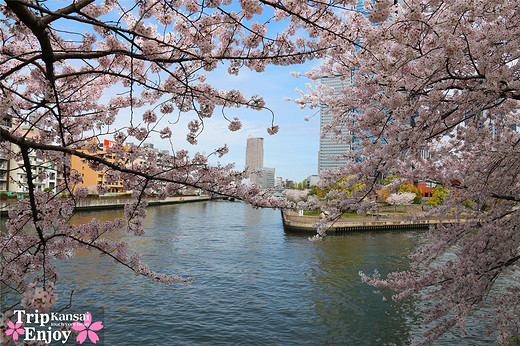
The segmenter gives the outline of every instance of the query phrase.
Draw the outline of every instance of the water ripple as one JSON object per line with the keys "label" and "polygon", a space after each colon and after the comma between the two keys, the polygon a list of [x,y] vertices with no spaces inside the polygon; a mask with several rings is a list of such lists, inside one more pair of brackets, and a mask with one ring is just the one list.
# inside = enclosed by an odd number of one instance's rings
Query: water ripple
{"label": "water ripple", "polygon": [[[382,297],[360,282],[358,271],[371,272],[376,268],[383,273],[408,268],[407,254],[417,245],[420,234],[411,232],[364,233],[327,237],[323,242],[311,243],[306,236],[284,234],[279,211],[269,210],[255,210],[240,202],[216,202],[212,201],[150,208],[144,224],[148,232],[144,237],[136,238],[123,232],[116,234],[117,238],[127,241],[132,249],[143,253],[143,259],[153,270],[195,277],[196,281],[190,286],[176,285],[164,286],[133,275],[127,269],[91,253],[80,253],[61,269],[61,292],[65,296],[72,288],[76,289],[74,306],[101,306],[105,309],[106,345],[398,345],[409,343],[417,330],[415,301],[398,302],[383,302]],[[117,211],[96,212],[95,217],[103,221],[122,214]],[[84,222],[94,214],[79,214],[74,222]]]}

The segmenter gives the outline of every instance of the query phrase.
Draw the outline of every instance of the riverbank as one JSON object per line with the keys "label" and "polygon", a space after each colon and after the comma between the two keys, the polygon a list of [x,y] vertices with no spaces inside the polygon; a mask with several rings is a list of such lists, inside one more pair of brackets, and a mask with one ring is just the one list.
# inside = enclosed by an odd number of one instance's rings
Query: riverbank
{"label": "riverbank", "polygon": [[[125,196],[123,197],[90,197],[79,200],[75,209],[76,212],[110,209],[122,209],[127,203],[131,201],[131,198]],[[155,199],[149,199],[148,204],[150,206],[165,205],[169,204],[185,203],[210,200],[210,196],[188,195],[183,196],[177,196],[169,197],[163,200]],[[0,216],[7,216],[10,206],[17,202],[16,200],[9,200],[7,201],[0,201]]]}
{"label": "riverbank", "polygon": [[[427,228],[431,225],[444,223],[448,224],[453,223],[464,222],[465,220],[453,218],[417,219],[418,214],[393,214],[380,214],[371,216],[347,217],[343,217],[334,223],[329,223],[329,227],[328,232],[341,233],[360,231],[381,231],[394,230],[417,229],[423,229]],[[316,233],[316,227],[312,225],[319,222],[321,218],[317,215],[299,215],[299,213],[292,211],[282,211],[282,218],[285,231]]]}

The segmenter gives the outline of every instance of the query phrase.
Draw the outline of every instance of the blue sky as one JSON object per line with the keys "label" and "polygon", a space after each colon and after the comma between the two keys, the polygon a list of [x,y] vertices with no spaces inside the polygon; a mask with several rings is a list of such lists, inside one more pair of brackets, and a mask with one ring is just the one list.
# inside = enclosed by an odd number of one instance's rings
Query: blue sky
{"label": "blue sky", "polygon": [[[267,105],[275,114],[275,125],[279,125],[279,133],[270,136],[266,130],[271,124],[271,113],[267,111],[255,111],[248,109],[228,109],[226,116],[230,119],[236,116],[242,121],[242,129],[233,133],[228,130],[228,123],[222,116],[219,109],[206,123],[204,132],[199,136],[197,145],[190,145],[185,139],[187,132],[186,123],[194,117],[187,116],[174,130],[173,144],[175,149],[186,149],[192,153],[199,151],[209,153],[225,144],[229,147],[229,153],[221,158],[212,158],[212,163],[235,163],[237,169],[244,169],[246,142],[249,135],[264,138],[264,167],[276,168],[276,176],[299,182],[318,171],[318,155],[320,134],[319,115],[312,116],[317,110],[301,109],[293,102],[284,101],[284,97],[294,99],[299,97],[295,89],[306,90],[305,84],[310,82],[303,73],[319,65],[321,61],[315,60],[301,65],[283,66],[268,66],[264,72],[255,72],[243,67],[238,76],[229,75],[224,64],[218,67],[215,71],[207,72],[207,82],[218,89],[237,89],[242,91],[245,96],[259,95],[263,97]],[[275,36],[284,26],[284,22],[270,22],[268,35]],[[300,72],[303,77],[297,78],[291,76],[291,71]],[[311,116],[310,121],[305,121],[304,116]],[[270,10],[266,10],[263,16],[268,16]],[[162,145],[157,142],[156,147]],[[302,32],[298,34],[307,35]]]}
{"label": "blue sky", "polygon": [[[297,181],[301,181],[311,174],[317,174],[317,170],[319,143],[319,115],[311,117],[310,121],[304,121],[305,116],[314,114],[317,110],[301,109],[293,102],[288,102],[283,99],[287,97],[294,99],[299,96],[295,91],[296,87],[305,91],[305,83],[310,81],[304,77],[296,78],[291,76],[290,71],[305,72],[320,63],[316,61],[311,61],[303,65],[285,66],[269,66],[265,72],[259,73],[245,69],[241,70],[238,76],[229,75],[225,66],[209,73],[207,82],[218,88],[227,89],[240,89],[247,97],[257,94],[263,96],[267,106],[275,113],[275,125],[280,125],[279,133],[270,136],[265,129],[271,125],[271,113],[267,111],[257,111],[233,108],[226,111],[226,116],[230,119],[236,116],[242,121],[242,129],[232,133],[227,129],[228,123],[217,109],[213,118],[205,120],[205,130],[198,138],[198,145],[190,145],[185,139],[188,131],[185,124],[194,117],[187,114],[173,129],[172,141],[175,149],[186,149],[192,153],[199,151],[209,153],[225,144],[230,148],[229,153],[221,158],[212,158],[212,163],[219,162],[225,164],[235,162],[238,169],[244,169],[246,143],[248,135],[264,138],[264,166],[276,168],[276,176]],[[169,144],[159,139],[152,141],[157,148],[167,149]]]}
{"label": "blue sky", "polygon": [[[264,98],[266,104],[275,114],[275,124],[280,126],[279,132],[273,136],[267,133],[266,128],[271,126],[271,113],[267,111],[256,111],[232,108],[225,113],[228,118],[239,117],[243,125],[241,130],[234,132],[228,131],[228,121],[223,118],[218,108],[213,117],[205,120],[205,130],[198,138],[198,145],[191,145],[186,141],[187,123],[194,118],[194,114],[183,114],[178,124],[171,126],[173,133],[172,142],[175,150],[186,149],[192,154],[198,151],[210,153],[227,143],[230,152],[222,158],[212,157],[211,163],[235,163],[237,169],[244,169],[246,141],[249,135],[264,138],[264,167],[276,168],[276,176],[297,181],[301,181],[311,174],[317,174],[319,142],[319,116],[311,117],[310,121],[305,121],[303,117],[313,115],[317,110],[301,109],[293,102],[284,101],[286,97],[293,99],[300,97],[294,89],[306,90],[305,83],[309,82],[305,77],[299,78],[292,77],[290,73],[294,71],[303,73],[318,65],[320,61],[310,61],[303,65],[283,66],[270,66],[262,73],[253,72],[246,68],[242,68],[238,76],[229,75],[224,64],[214,71],[207,73],[207,82],[217,89],[237,89],[242,91],[246,97],[258,94]],[[92,31],[77,22],[57,21],[54,26],[69,29],[71,24],[78,32]],[[170,143],[166,140],[161,140],[157,135],[147,140],[160,149],[171,149]],[[274,37],[287,23],[283,21],[270,23],[268,34]],[[126,91],[120,84],[107,91],[102,100],[106,101],[115,93]],[[115,125],[128,126],[128,114],[121,110]],[[266,19],[272,15],[272,10],[266,10],[262,16],[253,20]],[[158,127],[168,126],[166,120],[176,121],[175,112],[172,118],[164,119]],[[145,111],[146,107],[134,111],[137,117]],[[238,9],[238,3],[233,3],[230,7]]]}

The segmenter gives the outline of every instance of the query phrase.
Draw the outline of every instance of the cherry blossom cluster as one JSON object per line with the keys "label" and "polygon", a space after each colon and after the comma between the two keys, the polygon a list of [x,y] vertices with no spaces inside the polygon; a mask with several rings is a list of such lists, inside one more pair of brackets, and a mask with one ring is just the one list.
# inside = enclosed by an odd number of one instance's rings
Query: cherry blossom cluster
{"label": "cherry blossom cluster", "polygon": [[[418,293],[431,303],[424,313],[426,323],[432,323],[424,341],[430,342],[455,325],[464,330],[466,318],[492,299],[498,308],[488,321],[495,326],[498,342],[507,342],[520,327],[516,308],[519,297],[518,282],[520,203],[520,134],[516,131],[520,93],[519,51],[520,24],[516,1],[481,1],[411,0],[394,5],[390,0],[364,1],[363,12],[355,11],[356,0],[308,2],[243,0],[233,6],[229,0],[141,1],[130,7],[123,1],[77,1],[73,5],[50,9],[45,2],[6,0],[0,7],[0,121],[0,156],[20,162],[26,172],[29,195],[10,210],[6,233],[1,236],[0,282],[21,296],[27,306],[47,308],[54,300],[52,285],[56,282],[56,260],[70,258],[78,247],[103,253],[142,276],[167,283],[193,280],[155,273],[121,243],[112,241],[108,235],[121,227],[140,236],[148,199],[153,195],[165,198],[184,186],[240,198],[256,206],[296,208],[295,203],[241,183],[248,173],[235,171],[232,165],[209,166],[208,155],[177,150],[163,158],[142,144],[154,134],[173,142],[171,125],[181,117],[190,117],[186,141],[194,144],[209,118],[226,108],[246,107],[260,111],[269,111],[261,96],[246,96],[239,90],[217,90],[205,77],[223,62],[230,74],[238,74],[244,67],[261,73],[269,65],[300,64],[319,57],[323,64],[305,74],[312,81],[295,101],[302,107],[317,108],[325,105],[332,122],[322,128],[322,134],[346,145],[356,144],[346,165],[322,174],[319,188],[327,193],[320,206],[326,215],[317,226],[317,240],[343,211],[373,212],[377,193],[389,174],[406,181],[424,181],[442,185],[450,191],[442,204],[423,217],[448,217],[462,221],[430,229],[428,243],[412,255],[415,264],[407,271],[385,277],[361,275],[370,284],[395,291],[396,300]],[[68,223],[77,201],[88,192],[75,186],[82,181],[81,173],[71,170],[71,157],[87,161],[91,168],[103,174],[108,183],[123,182],[124,189],[132,192],[133,201],[125,208],[125,218],[102,224],[94,222],[73,226]],[[64,180],[53,192],[37,192],[33,184],[46,174],[36,172],[28,154],[54,167]],[[113,138],[112,159],[98,155],[94,140]],[[337,77],[343,84],[340,91],[319,83],[322,77]],[[509,275],[502,292],[493,292],[493,287],[505,274]],[[238,130],[242,124],[234,117],[228,130]],[[228,147],[222,146],[209,155],[225,155]],[[280,130],[273,122],[266,129],[270,135]],[[125,118],[125,126],[114,126],[119,117]],[[100,194],[108,190],[104,185],[97,187]],[[269,31],[273,22],[278,32]]]}
{"label": "cherry blossom cluster", "polygon": [[[385,279],[377,273],[373,275],[362,274],[362,279],[372,285],[394,291],[394,299],[403,299],[415,294],[425,300],[424,322],[429,326],[422,341],[427,344],[455,326],[465,332],[467,316],[481,314],[485,304],[497,304],[496,313],[487,315],[487,321],[501,344],[506,344],[519,334],[520,320],[516,314],[519,296],[518,270],[520,241],[518,234],[520,179],[519,151],[520,135],[518,131],[520,98],[519,23],[517,4],[505,1],[432,1],[412,0],[393,5],[393,1],[377,0],[364,2],[364,12],[344,11],[346,26],[336,34],[344,43],[328,50],[326,60],[320,68],[308,72],[306,76],[316,82],[295,101],[303,107],[317,108],[325,104],[332,121],[322,128],[322,134],[342,143],[355,143],[356,149],[344,156],[349,162],[344,166],[323,174],[320,188],[327,192],[322,209],[331,212],[318,226],[318,238],[342,211],[369,211],[369,202],[377,199],[377,191],[384,188],[386,177],[397,176],[404,181],[418,181],[442,185],[449,190],[443,204],[429,211],[423,218],[448,218],[461,221],[432,227],[425,245],[411,256],[415,263],[408,271],[390,274]],[[336,77],[342,84],[338,91],[319,82],[322,77]],[[363,184],[363,189],[351,189],[356,184]],[[342,189],[336,187],[345,183]]]}
{"label": "cherry blossom cluster", "polygon": [[[242,185],[248,173],[236,171],[232,165],[209,166],[208,155],[224,156],[229,150],[224,143],[212,153],[190,155],[183,149],[176,150],[170,155],[159,155],[142,144],[154,135],[174,143],[172,126],[181,117],[188,117],[187,142],[194,144],[204,128],[206,120],[227,108],[247,107],[254,110],[271,112],[260,95],[247,96],[238,89],[220,90],[208,83],[205,72],[215,70],[222,62],[233,75],[245,68],[262,72],[267,65],[288,65],[324,57],[326,48],[341,41],[334,34],[341,31],[342,19],[335,6],[341,6],[338,2],[323,3],[317,8],[304,2],[282,3],[243,0],[239,7],[226,0],[197,1],[140,1],[130,6],[125,0],[76,1],[72,4],[8,0],[0,5],[0,93],[0,157],[20,162],[27,176],[28,197],[20,200],[9,211],[6,233],[0,236],[2,259],[0,266],[0,283],[17,294],[26,309],[50,309],[55,303],[54,285],[57,281],[56,266],[62,260],[71,258],[79,248],[104,254],[135,273],[163,283],[190,282],[194,279],[157,273],[142,263],[139,255],[130,252],[124,243],[112,240],[111,233],[122,228],[138,236],[144,233],[142,222],[150,197],[165,198],[186,187],[237,197],[258,207],[296,207],[285,198],[274,197],[272,192]],[[132,201],[125,207],[125,217],[103,223],[93,220],[82,225],[71,225],[69,221],[79,200],[90,192],[107,193],[109,185],[121,182],[125,190],[132,191]],[[45,177],[48,172],[38,172],[29,155],[50,166],[61,179],[53,191],[38,192],[34,184]],[[82,173],[72,169],[72,159],[83,160],[103,177],[104,183],[94,187],[78,187],[83,180]],[[99,153],[98,142],[109,138],[115,144],[103,154]],[[238,117],[229,121],[229,131],[237,131],[243,126]],[[266,132],[274,135],[278,130],[274,117]],[[296,37],[300,29],[312,31],[307,37]],[[277,32],[268,31],[272,21],[276,21]],[[327,28],[326,32],[318,33],[317,28]]]}
{"label": "cherry blossom cluster", "polygon": [[386,202],[391,205],[408,205],[412,202],[416,195],[414,193],[408,192],[403,192],[401,193],[396,193],[392,194],[387,198]]}
{"label": "cherry blossom cluster", "polygon": [[28,286],[33,289],[25,290],[24,297],[21,302],[22,306],[27,309],[33,310],[33,311],[37,310],[41,312],[48,312],[55,305],[57,300],[57,296],[54,292],[55,287],[53,283],[48,284],[45,288],[41,287],[37,287],[34,283]]}
{"label": "cherry blossom cluster", "polygon": [[303,200],[308,196],[309,192],[308,190],[302,190],[290,189],[288,190],[284,190],[283,193],[284,195],[287,199],[296,203]]}
{"label": "cherry blossom cluster", "polygon": [[240,118],[235,117],[229,124],[228,127],[230,131],[237,131],[241,129],[242,128],[242,124],[239,119]]}

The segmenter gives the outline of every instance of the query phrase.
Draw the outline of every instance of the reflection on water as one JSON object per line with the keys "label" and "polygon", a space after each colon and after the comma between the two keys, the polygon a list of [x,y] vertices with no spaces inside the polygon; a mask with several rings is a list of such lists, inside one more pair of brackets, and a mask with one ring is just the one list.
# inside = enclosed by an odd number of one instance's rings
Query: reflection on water
{"label": "reflection on water", "polygon": [[[383,301],[382,297],[360,281],[358,271],[371,272],[377,268],[382,274],[408,268],[407,254],[418,245],[421,232],[387,232],[357,233],[328,237],[320,242],[310,243],[305,236],[284,233],[279,210],[255,210],[240,202],[211,201],[149,208],[144,225],[148,233],[142,237],[135,237],[122,231],[114,234],[114,238],[128,242],[131,249],[142,253],[144,261],[155,271],[195,277],[196,281],[190,286],[177,285],[165,286],[134,275],[127,269],[93,252],[80,252],[60,269],[60,293],[63,298],[74,288],[74,306],[87,309],[90,305],[105,309],[105,339],[107,345],[200,345],[238,344],[329,345],[406,345],[417,332],[416,302],[410,300],[403,302]],[[121,210],[77,214],[72,222],[83,223],[94,217],[104,222],[124,214]],[[65,305],[65,299],[58,303]]]}
{"label": "reflection on water", "polygon": [[[415,238],[403,233],[395,232],[393,233],[362,233],[329,237],[313,251],[310,259],[313,265],[308,276],[309,283],[313,289],[311,294],[315,316],[315,324],[325,327],[327,337],[325,340],[327,344],[340,344],[347,340],[352,344],[400,344],[409,342],[409,327],[406,323],[406,316],[410,314],[413,307],[413,302],[395,303],[390,300],[384,302],[381,295],[374,294],[374,289],[362,283],[359,278],[358,272],[372,273],[376,268],[383,273],[407,268],[406,254],[413,248]],[[346,321],[349,327],[347,332],[345,328]]]}

